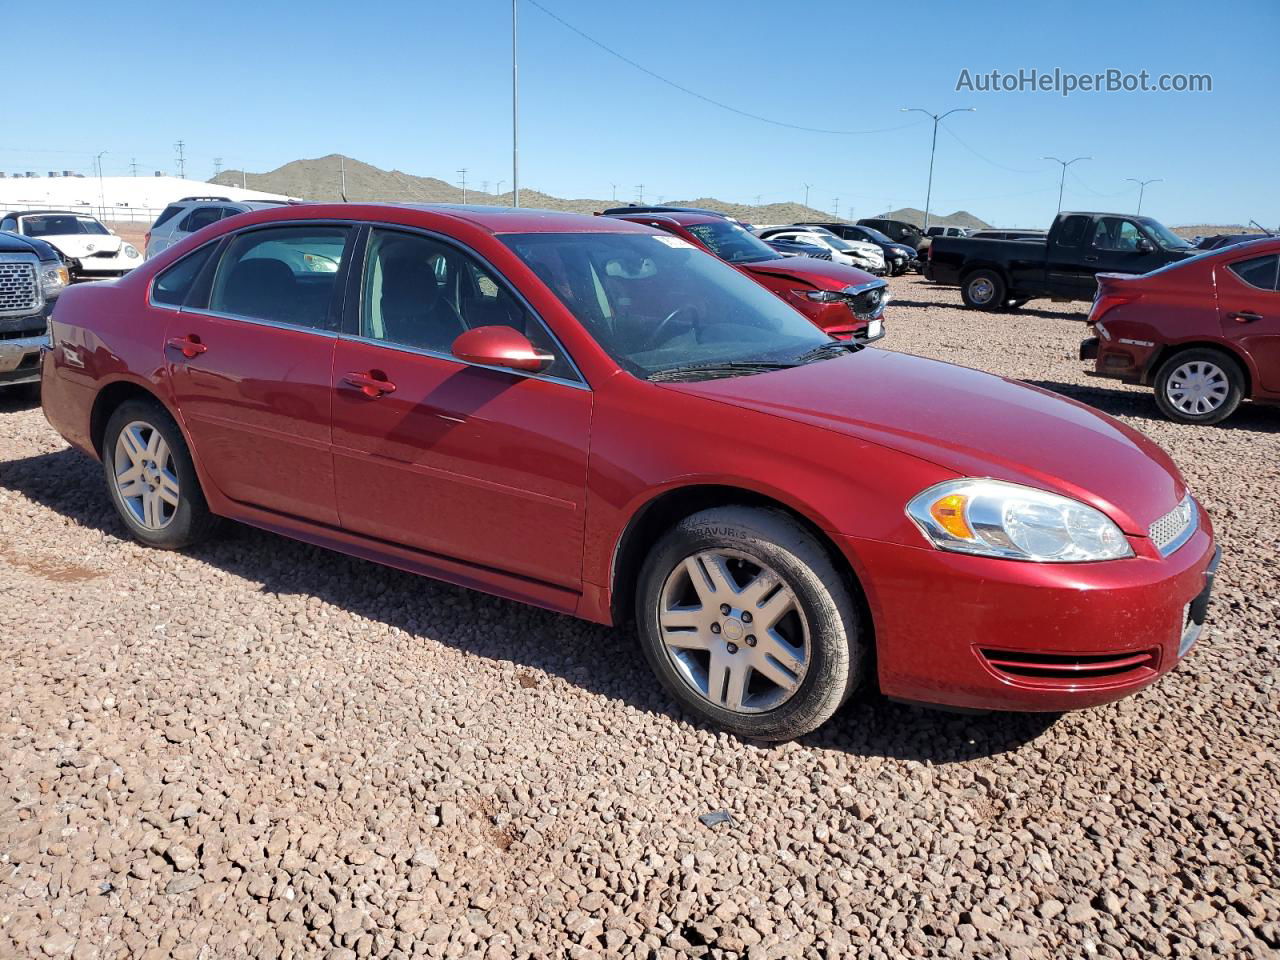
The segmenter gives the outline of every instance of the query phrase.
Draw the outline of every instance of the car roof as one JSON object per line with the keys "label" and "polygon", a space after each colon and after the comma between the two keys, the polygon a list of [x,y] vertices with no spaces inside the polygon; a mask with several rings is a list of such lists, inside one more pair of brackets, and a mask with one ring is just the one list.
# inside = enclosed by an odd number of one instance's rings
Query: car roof
{"label": "car roof", "polygon": [[614,219],[622,219],[634,222],[643,222],[656,223],[664,221],[681,226],[688,226],[704,224],[723,223],[726,219],[719,215],[688,212],[649,212],[627,211],[615,213],[608,213],[604,215]]}
{"label": "car roof", "polygon": [[277,205],[238,216],[251,219],[243,222],[259,224],[300,219],[375,220],[389,213],[396,213],[394,220],[401,222],[405,213],[415,211],[450,218],[473,225],[494,234],[555,233],[651,233],[653,228],[624,219],[537,209],[455,204],[408,204],[353,202],[349,203],[313,203]]}
{"label": "car roof", "polygon": [[32,215],[58,215],[81,216],[88,217],[96,220],[97,218],[90,213],[61,209],[36,209],[34,210],[25,210],[9,211],[3,214],[4,217],[14,216],[21,217]]}

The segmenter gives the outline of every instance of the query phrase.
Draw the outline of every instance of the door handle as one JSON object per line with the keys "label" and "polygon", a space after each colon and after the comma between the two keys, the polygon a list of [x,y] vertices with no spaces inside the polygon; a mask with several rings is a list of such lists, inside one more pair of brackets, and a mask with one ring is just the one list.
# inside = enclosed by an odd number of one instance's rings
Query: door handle
{"label": "door handle", "polygon": [[203,344],[198,336],[189,335],[185,337],[170,338],[167,342],[168,347],[181,352],[188,360],[206,352],[208,348]]}
{"label": "door handle", "polygon": [[1242,311],[1231,314],[1232,318],[1238,323],[1251,323],[1263,319],[1262,315],[1252,312],[1246,311]]}
{"label": "door handle", "polygon": [[348,372],[343,377],[343,381],[349,385],[357,388],[366,396],[373,399],[395,392],[397,386],[378,371],[370,371],[368,372]]}
{"label": "door handle", "polygon": [[1095,255],[1093,256],[1086,256],[1083,258],[1085,262],[1097,262],[1099,259],[1099,257]]}

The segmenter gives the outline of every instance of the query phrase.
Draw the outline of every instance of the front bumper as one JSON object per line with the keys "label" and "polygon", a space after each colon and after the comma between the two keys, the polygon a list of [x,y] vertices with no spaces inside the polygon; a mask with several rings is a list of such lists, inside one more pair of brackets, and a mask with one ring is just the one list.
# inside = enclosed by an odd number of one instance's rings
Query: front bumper
{"label": "front bumper", "polygon": [[1201,525],[1188,542],[1165,558],[1139,556],[1126,560],[1080,564],[1040,564],[975,557],[933,549],[849,538],[842,544],[865,589],[874,625],[881,692],[894,699],[959,708],[1054,712],[1111,702],[1144,688],[1175,667],[1199,637],[1208,606],[1217,554],[1208,520],[1201,511]]}
{"label": "front bumper", "polygon": [[0,387],[40,381],[41,376],[40,361],[41,350],[49,345],[49,338],[47,333],[14,339],[0,340]]}

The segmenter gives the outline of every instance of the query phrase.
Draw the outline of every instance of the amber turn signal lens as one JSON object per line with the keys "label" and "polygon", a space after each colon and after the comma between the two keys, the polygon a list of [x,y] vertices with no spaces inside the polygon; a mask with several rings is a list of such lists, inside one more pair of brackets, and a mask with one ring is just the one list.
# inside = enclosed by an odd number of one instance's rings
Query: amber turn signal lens
{"label": "amber turn signal lens", "polygon": [[930,513],[940,526],[953,536],[959,539],[970,540],[974,539],[974,535],[965,518],[965,506],[968,500],[963,494],[950,494],[932,503]]}

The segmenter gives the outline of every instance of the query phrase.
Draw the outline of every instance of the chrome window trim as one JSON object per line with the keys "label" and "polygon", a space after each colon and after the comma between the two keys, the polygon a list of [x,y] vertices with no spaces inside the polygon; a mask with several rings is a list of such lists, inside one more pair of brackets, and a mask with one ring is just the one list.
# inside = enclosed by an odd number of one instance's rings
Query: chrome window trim
{"label": "chrome window trim", "polygon": [[[450,360],[470,366],[504,371],[536,379],[582,387],[588,391],[592,389],[581,369],[556,333],[528,301],[523,292],[485,257],[461,241],[427,228],[367,220],[362,222],[372,230],[389,229],[414,234],[443,243],[470,257],[485,268],[502,288],[507,290],[543,329],[577,376],[577,380],[515,370],[510,368],[470,363],[451,354],[410,347],[358,335],[345,335],[346,339],[369,343]],[[362,326],[364,275],[370,243],[368,237],[364,243],[360,268],[359,301],[356,305],[356,320]]]}
{"label": "chrome window trim", "polygon": [[[222,242],[223,237],[217,237],[198,247],[163,269],[154,274],[147,283],[147,307],[178,313],[183,312],[182,304],[177,305],[157,303],[154,299],[154,288],[160,276],[211,245],[215,247]],[[217,253],[216,248],[213,253]]]}
{"label": "chrome window trim", "polygon": [[[263,327],[295,332],[314,334],[330,339],[336,340],[339,336],[338,332],[314,327],[233,314],[210,310],[206,308],[183,308],[177,311],[187,315],[207,317],[235,321]],[[161,306],[160,309],[173,309]]]}
{"label": "chrome window trim", "polygon": [[338,334],[338,339],[382,348],[417,356],[449,361],[463,366],[496,371],[524,378],[559,384],[590,392],[592,389],[586,382],[506,367],[470,362],[450,353],[414,347],[368,337],[345,334]]}

